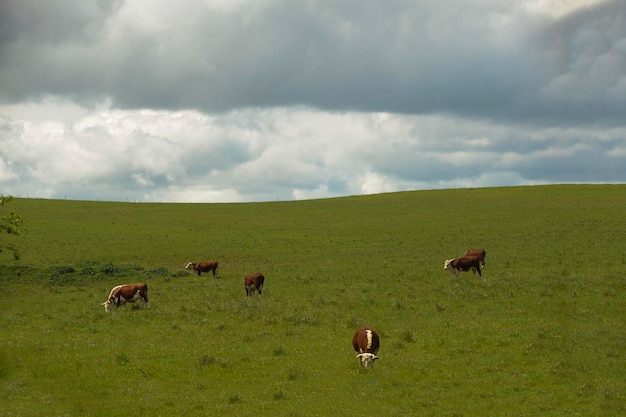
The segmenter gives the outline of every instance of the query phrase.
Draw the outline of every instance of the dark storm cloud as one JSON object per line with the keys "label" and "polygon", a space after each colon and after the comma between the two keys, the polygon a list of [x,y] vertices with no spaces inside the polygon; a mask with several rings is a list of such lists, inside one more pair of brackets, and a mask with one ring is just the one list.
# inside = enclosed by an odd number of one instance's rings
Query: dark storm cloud
{"label": "dark storm cloud", "polygon": [[101,37],[107,20],[121,2],[120,0],[105,0],[76,2],[72,0],[55,0],[55,2],[30,0],[3,0],[0,6],[2,13],[0,13],[0,48],[4,49],[9,45],[15,46],[20,43],[31,46],[45,44],[54,46],[68,42],[75,42],[92,43]]}
{"label": "dark storm cloud", "polygon": [[544,122],[556,124],[604,122],[620,123],[626,101],[626,7],[623,1],[607,1],[558,21],[526,13],[516,2],[485,1],[336,1],[303,2],[283,1],[249,2],[226,10],[183,0],[173,9],[168,2],[41,2],[9,0],[2,7],[2,43],[0,61],[0,98],[8,104],[52,95],[64,97],[88,106],[109,98],[114,107],[130,108],[177,109],[192,108],[207,112],[220,112],[242,107],[266,107],[304,105],[332,111],[380,111],[413,114],[445,113],[466,117]]}
{"label": "dark storm cloud", "polygon": [[540,33],[536,41],[540,47],[538,61],[544,82],[536,100],[538,111],[546,113],[548,118],[567,120],[573,123],[581,119],[589,122],[607,120],[622,123],[626,104],[626,2],[620,0],[603,2],[571,14],[553,24]]}
{"label": "dark storm cloud", "polygon": [[[97,85],[89,86],[97,69],[89,64],[89,49],[105,37],[107,20],[112,17],[120,1],[110,1],[104,0],[77,2],[70,0],[62,0],[53,2],[32,0],[5,0],[0,3],[0,79],[3,86],[0,98],[9,102],[17,102],[40,98],[47,94],[56,94],[68,97],[80,97],[82,102],[93,100],[86,95],[98,89]],[[80,70],[81,66],[87,69],[88,74]]]}

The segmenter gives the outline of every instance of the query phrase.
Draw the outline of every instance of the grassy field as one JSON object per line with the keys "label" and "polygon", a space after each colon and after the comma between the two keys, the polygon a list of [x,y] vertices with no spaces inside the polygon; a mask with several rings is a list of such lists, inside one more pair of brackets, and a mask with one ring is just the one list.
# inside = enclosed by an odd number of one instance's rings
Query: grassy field
{"label": "grassy field", "polygon": [[[21,261],[2,253],[0,268],[0,416],[177,416],[519,416],[626,416],[626,185],[550,186],[425,191],[308,201],[235,204],[148,204],[15,199],[8,207],[24,217],[29,231],[20,238]],[[107,315],[101,305],[115,284],[145,281],[149,285],[150,310],[129,305]],[[373,325],[381,335],[380,359],[370,371],[361,371],[350,341],[359,324]],[[441,268],[443,260],[481,246],[487,250],[487,265],[482,278],[465,272],[458,278]],[[246,300],[243,279],[245,273],[262,271],[267,279],[262,299]],[[219,277],[197,276],[184,269],[187,261],[219,259]]]}

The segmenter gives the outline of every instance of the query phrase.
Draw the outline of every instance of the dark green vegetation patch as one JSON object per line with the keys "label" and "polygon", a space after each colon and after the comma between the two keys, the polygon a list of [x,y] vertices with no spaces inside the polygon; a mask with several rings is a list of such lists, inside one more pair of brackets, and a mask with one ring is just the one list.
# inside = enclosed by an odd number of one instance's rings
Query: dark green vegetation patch
{"label": "dark green vegetation patch", "polygon": [[[237,204],[144,204],[16,199],[10,204],[24,219],[29,231],[19,238],[21,260],[16,261],[7,253],[0,267],[0,416],[90,415],[235,416],[606,416],[626,414],[626,185],[594,185],[427,191],[310,201]],[[361,323],[373,326],[381,335],[380,359],[369,372],[360,370],[351,345],[352,334]],[[102,305],[114,284],[148,282],[151,309],[129,304],[107,315]],[[442,268],[444,260],[483,246],[488,253],[483,278],[463,272],[458,279]],[[246,300],[242,277],[257,270],[267,277],[262,299]],[[220,260],[219,275],[196,275],[184,268],[188,261]]]}

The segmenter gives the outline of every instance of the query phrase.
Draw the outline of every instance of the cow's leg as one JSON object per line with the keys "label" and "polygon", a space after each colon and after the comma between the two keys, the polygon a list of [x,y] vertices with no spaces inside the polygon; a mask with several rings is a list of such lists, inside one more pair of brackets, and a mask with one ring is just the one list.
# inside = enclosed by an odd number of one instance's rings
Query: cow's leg
{"label": "cow's leg", "polygon": [[201,276],[201,270],[197,269],[199,270],[196,270],[198,276]]}

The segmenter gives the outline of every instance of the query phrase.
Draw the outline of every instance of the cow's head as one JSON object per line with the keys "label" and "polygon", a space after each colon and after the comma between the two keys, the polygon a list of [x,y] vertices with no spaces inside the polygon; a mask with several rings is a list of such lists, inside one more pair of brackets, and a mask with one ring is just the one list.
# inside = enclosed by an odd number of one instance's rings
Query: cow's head
{"label": "cow's head", "polygon": [[115,296],[112,296],[105,302],[101,304],[105,307],[105,312],[107,312],[109,311],[109,307],[113,305],[113,306],[118,307],[120,306],[120,296],[119,295]]}
{"label": "cow's head", "polygon": [[447,259],[449,260],[445,260],[443,264],[444,266],[444,270],[453,270],[452,261],[453,263],[454,259]]}
{"label": "cow's head", "polygon": [[194,265],[193,262],[189,262],[185,267],[185,269],[193,269]]}
{"label": "cow's head", "polygon": [[357,355],[357,358],[359,358],[361,365],[366,369],[370,369],[373,365],[375,360],[379,359],[378,358],[375,354],[369,353],[362,353]]}

